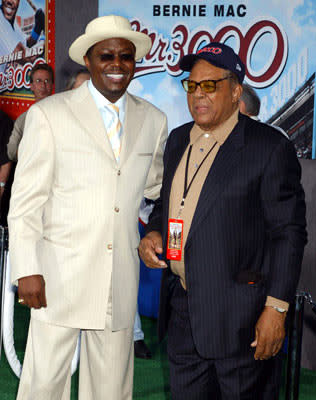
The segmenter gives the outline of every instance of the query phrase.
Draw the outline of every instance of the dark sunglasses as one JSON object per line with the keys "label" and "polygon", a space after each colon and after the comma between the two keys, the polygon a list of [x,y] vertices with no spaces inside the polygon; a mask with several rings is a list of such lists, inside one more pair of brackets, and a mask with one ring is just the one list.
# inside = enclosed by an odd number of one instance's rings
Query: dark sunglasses
{"label": "dark sunglasses", "polygon": [[206,93],[212,93],[216,91],[216,83],[227,79],[231,76],[228,76],[221,79],[215,80],[205,80],[198,82],[192,80],[186,79],[181,80],[182,85],[184,89],[187,93],[194,93],[198,86],[200,86],[201,90]]}

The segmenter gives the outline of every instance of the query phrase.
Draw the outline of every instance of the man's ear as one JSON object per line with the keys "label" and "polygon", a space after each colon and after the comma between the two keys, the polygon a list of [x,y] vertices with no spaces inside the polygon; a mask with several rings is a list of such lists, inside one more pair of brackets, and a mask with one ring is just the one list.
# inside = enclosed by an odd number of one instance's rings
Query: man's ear
{"label": "man's ear", "polygon": [[84,55],[83,58],[86,66],[90,73],[90,68],[89,70],[90,66],[90,62],[89,59],[87,55]]}
{"label": "man's ear", "polygon": [[234,86],[232,95],[233,103],[239,102],[240,97],[241,97],[242,92],[243,88],[242,90],[242,85],[239,84],[239,83]]}

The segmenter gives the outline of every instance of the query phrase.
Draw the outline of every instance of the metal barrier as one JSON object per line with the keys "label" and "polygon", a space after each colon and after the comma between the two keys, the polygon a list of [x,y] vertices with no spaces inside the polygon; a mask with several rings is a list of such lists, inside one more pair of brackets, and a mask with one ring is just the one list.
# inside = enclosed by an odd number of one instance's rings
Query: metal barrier
{"label": "metal barrier", "polygon": [[3,334],[3,328],[2,330],[3,322],[4,300],[4,276],[5,256],[7,248],[7,237],[8,237],[7,233],[6,228],[0,226],[0,359],[1,357],[2,344]]}
{"label": "metal barrier", "polygon": [[299,400],[299,386],[301,363],[301,356],[302,342],[303,328],[304,306],[305,302],[311,305],[313,311],[316,313],[316,303],[314,303],[310,294],[306,292],[297,292],[295,299],[295,303],[291,306],[289,314],[288,347],[288,356],[286,378],[286,389],[285,400]]}
{"label": "metal barrier", "polygon": [[[14,329],[14,308],[16,288],[10,283],[10,263],[8,249],[8,229],[0,226],[0,298],[1,302],[0,329],[0,359],[1,357],[1,344],[3,344],[4,351],[8,362],[15,375],[19,378],[21,374],[22,368],[21,364],[17,356],[14,343],[14,337],[13,333]],[[77,370],[80,354],[80,335],[79,335],[75,352],[71,366],[71,372],[72,374]]]}
{"label": "metal barrier", "polygon": [[11,368],[17,377],[20,377],[22,369],[21,363],[18,359],[15,349],[14,342],[14,305],[16,288],[10,284],[10,266],[8,258],[8,228],[0,226],[0,251],[1,287],[0,297],[1,301],[1,319],[0,321],[1,339],[7,360]]}

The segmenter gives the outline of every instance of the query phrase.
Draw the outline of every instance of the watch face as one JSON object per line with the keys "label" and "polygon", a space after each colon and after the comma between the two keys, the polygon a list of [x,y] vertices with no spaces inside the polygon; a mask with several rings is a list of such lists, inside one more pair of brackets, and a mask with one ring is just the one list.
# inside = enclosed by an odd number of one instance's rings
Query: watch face
{"label": "watch face", "polygon": [[286,310],[282,308],[278,307],[274,307],[278,312],[282,313],[286,312]]}

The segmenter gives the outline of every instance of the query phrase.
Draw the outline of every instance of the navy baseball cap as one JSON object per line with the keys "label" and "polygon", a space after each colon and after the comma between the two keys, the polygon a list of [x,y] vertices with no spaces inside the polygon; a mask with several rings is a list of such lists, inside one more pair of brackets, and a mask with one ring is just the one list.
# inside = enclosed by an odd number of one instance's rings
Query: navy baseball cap
{"label": "navy baseball cap", "polygon": [[245,67],[238,55],[234,51],[232,48],[222,43],[216,42],[212,42],[198,50],[196,54],[190,54],[185,56],[181,59],[179,64],[180,68],[184,71],[190,71],[197,60],[202,59],[208,62],[217,67],[229,70],[234,73],[237,77],[240,84],[242,84],[245,74]]}

